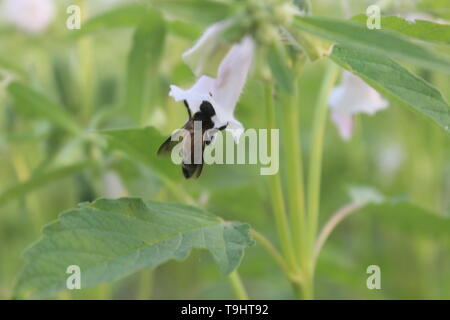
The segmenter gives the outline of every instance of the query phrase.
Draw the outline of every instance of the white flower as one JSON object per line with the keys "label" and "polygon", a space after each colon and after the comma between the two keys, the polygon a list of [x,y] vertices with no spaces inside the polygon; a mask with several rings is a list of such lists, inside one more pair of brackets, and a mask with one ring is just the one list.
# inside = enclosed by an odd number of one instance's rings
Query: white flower
{"label": "white flower", "polygon": [[376,90],[371,87],[360,78],[348,71],[344,71],[341,84],[333,89],[329,99],[329,105],[332,111],[331,114],[331,118],[337,127],[340,134],[344,140],[348,140],[351,138],[353,127],[353,115],[359,113],[364,113],[372,115],[381,110],[387,108],[388,103]]}
{"label": "white flower", "polygon": [[33,33],[38,33],[44,31],[52,21],[55,9],[53,0],[5,0],[3,6],[5,18],[11,23],[26,32]]}
{"label": "white flower", "polygon": [[103,189],[103,195],[105,198],[112,199],[127,196],[127,192],[125,188],[119,175],[112,171],[109,171],[104,174],[102,179]]}
{"label": "white flower", "polygon": [[211,103],[216,114],[212,119],[216,129],[226,125],[226,129],[232,133],[237,142],[243,131],[243,127],[241,123],[234,118],[234,111],[236,104],[243,89],[253,58],[254,44],[252,38],[247,36],[242,39],[240,43],[233,45],[219,66],[216,79],[203,74],[190,89],[184,90],[174,85],[170,86],[169,96],[173,97],[177,101],[186,101],[192,114],[192,115],[199,111],[200,105],[203,101],[207,101]]}
{"label": "white flower", "polygon": [[391,143],[389,144],[384,144],[382,148],[378,152],[376,157],[377,159],[377,165],[379,170],[384,176],[388,177],[392,177],[401,167],[406,157],[404,149],[400,143]]}
{"label": "white flower", "polygon": [[217,66],[225,55],[227,50],[229,49],[229,45],[221,38],[222,34],[230,24],[230,22],[226,20],[220,22],[216,23],[209,27],[197,41],[194,46],[183,53],[182,58],[189,66],[197,77],[206,74],[213,76],[215,76]]}

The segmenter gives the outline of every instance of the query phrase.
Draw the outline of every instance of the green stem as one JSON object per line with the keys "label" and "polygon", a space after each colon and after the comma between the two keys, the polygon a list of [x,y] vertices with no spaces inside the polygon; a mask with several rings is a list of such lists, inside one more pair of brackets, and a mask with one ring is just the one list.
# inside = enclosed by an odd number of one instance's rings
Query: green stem
{"label": "green stem", "polygon": [[339,70],[338,66],[333,63],[329,63],[326,70],[319,93],[317,100],[317,104],[315,108],[315,114],[313,126],[313,130],[312,147],[309,164],[308,187],[308,218],[307,235],[308,239],[304,257],[305,262],[302,266],[302,270],[304,275],[303,290],[303,295],[304,299],[313,299],[314,281],[314,264],[313,253],[318,223],[320,195],[321,169],[324,137],[327,119],[328,103],[328,99],[332,88],[335,83]]}
{"label": "green stem", "polygon": [[342,208],[332,215],[330,219],[325,224],[317,238],[314,246],[313,261],[313,267],[315,266],[321,250],[326,241],[331,233],[339,223],[343,220],[350,214],[356,211],[362,207],[356,203],[352,203]]}
{"label": "green stem", "polygon": [[101,283],[103,284],[99,284],[96,288],[96,300],[111,300],[113,295],[113,284],[111,283]]}
{"label": "green stem", "polygon": [[293,86],[292,95],[284,99],[283,123],[284,133],[283,137],[284,141],[286,167],[287,173],[287,186],[288,202],[292,228],[292,234],[295,252],[300,263],[304,263],[305,259],[302,255],[303,249],[306,244],[305,215],[305,195],[304,186],[303,165],[300,134],[300,117],[298,103],[298,92],[297,83]]}
{"label": "green stem", "polygon": [[312,147],[309,164],[308,189],[308,213],[310,248],[312,250],[317,231],[319,211],[321,172],[323,147],[324,137],[327,119],[328,105],[328,100],[331,90],[334,85],[340,68],[335,63],[328,63],[326,71],[321,86],[317,100],[317,104],[315,108],[315,116],[313,126],[313,138]]}
{"label": "green stem", "polygon": [[146,269],[140,272],[139,279],[138,288],[137,299],[140,300],[150,300],[152,296],[152,290],[153,270],[151,269]]}
{"label": "green stem", "polygon": [[286,263],[283,257],[279,252],[273,245],[265,236],[253,229],[250,230],[251,234],[253,238],[257,242],[271,255],[274,260],[283,271],[289,279],[300,281],[301,278],[300,275],[294,274],[293,272]]}
{"label": "green stem", "polygon": [[228,275],[228,278],[231,284],[233,290],[237,299],[242,300],[248,300],[249,298],[245,288],[239,275],[237,271],[235,270]]}
{"label": "green stem", "polygon": [[[281,182],[280,175],[279,173],[269,176],[270,182],[270,193],[272,205],[274,213],[276,226],[282,249],[283,254],[287,262],[290,269],[294,270],[296,267],[295,255],[292,243],[290,230],[288,220],[286,213]],[[265,86],[266,111],[267,117],[267,128],[270,132],[276,125],[273,102],[273,91],[272,84],[270,83]],[[268,140],[270,143],[271,139]],[[271,149],[269,145],[269,150]]]}
{"label": "green stem", "polygon": [[[94,102],[94,70],[93,51],[91,39],[87,37],[82,37],[78,42],[79,57],[81,74],[81,85],[83,94],[81,98],[82,100],[82,118],[85,123],[89,121],[92,115],[92,111]],[[86,0],[80,0],[79,5],[81,9],[82,17],[83,22],[88,15],[88,4]]]}

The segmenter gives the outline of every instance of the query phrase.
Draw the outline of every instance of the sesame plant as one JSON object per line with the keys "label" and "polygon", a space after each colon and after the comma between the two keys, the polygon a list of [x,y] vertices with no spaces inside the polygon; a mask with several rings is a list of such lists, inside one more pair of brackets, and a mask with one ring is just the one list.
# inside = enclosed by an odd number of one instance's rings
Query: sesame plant
{"label": "sesame plant", "polygon": [[[0,76],[2,181],[0,191],[1,266],[0,298],[140,298],[233,298],[240,299],[263,298],[309,299],[320,298],[449,298],[450,279],[445,270],[450,263],[449,181],[449,144],[450,108],[448,102],[450,79],[450,5],[444,1],[169,0],[119,1],[113,5],[99,1],[3,1],[2,10],[7,18],[1,23]],[[257,153],[249,147],[248,129],[265,129],[270,170],[265,163],[232,164],[206,161],[227,140],[227,148],[245,150],[249,159]],[[191,164],[191,140],[198,131],[204,136],[200,140],[200,163]],[[371,286],[370,269],[381,273],[383,282]],[[172,133],[181,127],[184,131],[174,140]],[[33,19],[24,15],[33,6]],[[203,126],[197,131],[195,121]]]}

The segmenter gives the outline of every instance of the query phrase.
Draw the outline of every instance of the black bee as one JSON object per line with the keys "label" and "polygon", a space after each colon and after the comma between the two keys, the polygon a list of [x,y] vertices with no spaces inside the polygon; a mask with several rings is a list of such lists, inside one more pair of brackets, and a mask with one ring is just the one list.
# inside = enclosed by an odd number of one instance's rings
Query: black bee
{"label": "black bee", "polygon": [[[199,111],[192,115],[188,104],[186,100],[184,100],[184,104],[187,110],[189,118],[183,127],[182,140],[183,138],[182,155],[182,173],[187,180],[193,176],[199,177],[203,168],[203,153],[206,145],[210,144],[215,132],[226,129],[227,125],[214,129],[214,123],[212,119],[216,114],[214,109],[210,102],[206,101],[202,102],[199,108]],[[172,137],[168,137],[162,144],[158,150],[157,155],[170,154],[172,150],[180,141],[173,141]],[[196,143],[201,143],[201,159],[196,159],[196,155],[194,151]],[[194,137],[198,137],[195,140]]]}

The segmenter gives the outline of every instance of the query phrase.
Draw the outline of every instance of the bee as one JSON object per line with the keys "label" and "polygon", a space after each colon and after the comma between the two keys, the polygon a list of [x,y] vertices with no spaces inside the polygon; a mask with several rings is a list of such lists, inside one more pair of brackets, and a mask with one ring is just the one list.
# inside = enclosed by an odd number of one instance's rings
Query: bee
{"label": "bee", "polygon": [[[210,144],[216,132],[221,131],[227,127],[227,124],[218,128],[214,128],[214,123],[213,118],[216,114],[214,108],[210,102],[206,101],[202,101],[198,112],[192,114],[187,101],[183,100],[184,104],[187,110],[189,118],[188,119],[182,128],[181,135],[183,144],[181,151],[182,162],[181,165],[183,176],[187,179],[194,177],[198,178],[202,172],[203,166],[203,156],[205,147]],[[169,154],[173,151],[171,150],[180,142],[175,140],[175,142],[170,135],[161,145],[157,152],[158,155]],[[201,151],[200,156],[195,151],[195,147],[201,144]]]}

